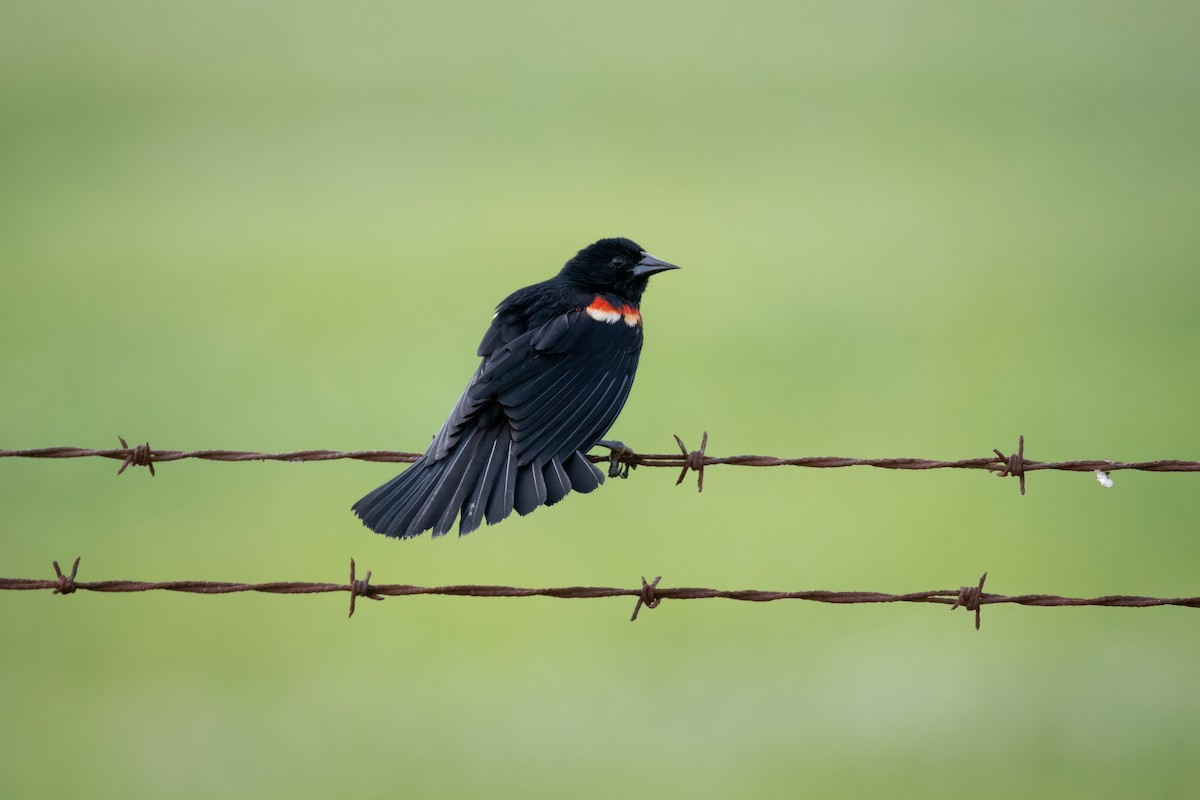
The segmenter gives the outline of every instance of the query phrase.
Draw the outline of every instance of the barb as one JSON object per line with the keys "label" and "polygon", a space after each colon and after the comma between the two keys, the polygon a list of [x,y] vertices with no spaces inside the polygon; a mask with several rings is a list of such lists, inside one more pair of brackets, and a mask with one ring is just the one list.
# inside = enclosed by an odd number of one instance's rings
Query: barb
{"label": "barb", "polygon": [[76,592],[75,580],[81,559],[81,557],[76,557],[69,574],[65,576],[59,565],[58,561],[53,561],[52,564],[56,574],[56,579],[53,593],[64,595],[70,594]]}
{"label": "barb", "polygon": [[[1027,474],[1034,471],[1103,472],[1130,470],[1149,472],[1200,472],[1200,461],[1170,460],[1127,462],[1108,460],[1081,460],[1046,462],[1025,459],[1024,436],[1020,437],[1017,452],[1007,456],[999,449],[993,450],[994,456],[948,461],[920,458],[858,458],[827,456],[788,458],[758,455],[710,456],[706,454],[708,435],[705,431],[699,450],[689,452],[681,439],[676,435],[679,453],[639,453],[631,450],[587,457],[594,463],[613,461],[631,467],[661,467],[681,470],[677,484],[682,482],[689,471],[697,472],[697,490],[703,490],[705,467],[717,465],[756,467],[775,467],[786,466],[825,469],[861,466],[893,470],[915,470],[960,469],[989,471],[1001,477],[1017,476],[1023,496]],[[154,472],[154,464],[187,459],[228,462],[255,461],[307,462],[349,459],[362,461],[403,463],[416,461],[422,453],[384,450],[353,451],[307,450],[278,453],[232,450],[151,450],[148,443],[131,448],[121,439],[122,448],[92,449],[67,446],[17,450],[0,450],[0,458],[42,458],[49,459],[98,457],[122,461],[119,475],[129,466],[145,466]]]}
{"label": "barb", "polygon": [[64,576],[58,562],[54,562],[55,579],[0,578],[0,591],[52,590],[56,595],[82,592],[122,593],[164,591],[209,595],[249,592],[290,595],[349,592],[351,617],[358,596],[378,600],[394,596],[435,595],[502,598],[545,597],[562,599],[637,598],[631,621],[635,621],[641,608],[656,608],[665,600],[725,599],[755,603],[795,600],[834,604],[918,603],[948,605],[952,610],[962,607],[975,613],[975,628],[979,630],[981,609],[983,605],[1006,604],[1039,607],[1073,607],[1086,606],[1139,608],[1170,606],[1200,608],[1200,597],[1163,598],[1142,596],[1114,595],[1084,598],[1044,594],[1006,595],[982,592],[987,572],[975,586],[898,594],[877,592],[812,590],[800,591],[726,590],[690,587],[660,587],[661,575],[649,584],[643,576],[640,588],[622,588],[575,586],[552,588],[527,588],[492,585],[456,585],[429,587],[401,584],[370,585],[370,571],[362,581],[355,578],[355,562],[351,560],[349,583],[288,582],[244,583],[200,580],[156,582],[125,580],[80,581],[75,578],[81,560],[77,557],[69,576]]}
{"label": "barb", "polygon": [[153,455],[148,442],[144,443],[133,448],[129,448],[129,445],[123,437],[117,436],[123,449],[129,450],[129,454],[124,460],[117,472],[118,477],[131,465],[148,467],[152,478],[155,474],[153,459]]}
{"label": "barb", "polygon": [[356,609],[356,598],[363,597],[376,601],[383,601],[383,597],[377,596],[375,588],[370,586],[371,571],[367,571],[365,579],[356,580],[356,565],[353,557],[350,562],[349,589],[350,597],[348,618],[352,618]]}
{"label": "barb", "polygon": [[961,606],[975,612],[975,628],[979,631],[981,624],[981,608],[984,596],[983,587],[987,577],[987,572],[984,572],[976,586],[963,586],[959,591],[959,595],[951,606],[951,611]]}
{"label": "barb", "polygon": [[697,486],[698,492],[703,492],[704,472],[708,439],[708,432],[704,431],[702,438],[700,450],[689,452],[681,439],[678,435],[673,436],[679,447],[684,461],[680,474],[675,485],[680,485],[686,477],[689,469],[697,473]]}
{"label": "barb", "polygon": [[657,576],[653,582],[648,583],[643,575],[641,579],[642,587],[638,595],[638,599],[630,619],[631,622],[636,621],[640,610],[644,607],[652,609],[657,608],[660,603],[660,598],[656,595],[656,591],[662,576]]}
{"label": "barb", "polygon": [[1005,456],[998,448],[993,451],[1002,464],[997,471],[999,477],[1017,476],[1019,480],[1019,489],[1022,496],[1026,494],[1024,447],[1024,436],[1020,435],[1018,451],[1010,456]]}

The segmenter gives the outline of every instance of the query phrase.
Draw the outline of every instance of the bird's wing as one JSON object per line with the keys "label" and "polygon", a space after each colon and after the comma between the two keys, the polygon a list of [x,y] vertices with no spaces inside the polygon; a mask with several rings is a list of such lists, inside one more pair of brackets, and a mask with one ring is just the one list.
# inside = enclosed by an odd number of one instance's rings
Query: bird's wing
{"label": "bird's wing", "polygon": [[577,449],[589,447],[613,424],[629,393],[642,344],[641,325],[599,321],[580,310],[571,310],[541,325],[521,332],[509,321],[496,318],[480,346],[483,360],[428,452],[436,460],[446,457],[465,432],[483,419],[504,419],[509,427],[518,463],[567,457]]}

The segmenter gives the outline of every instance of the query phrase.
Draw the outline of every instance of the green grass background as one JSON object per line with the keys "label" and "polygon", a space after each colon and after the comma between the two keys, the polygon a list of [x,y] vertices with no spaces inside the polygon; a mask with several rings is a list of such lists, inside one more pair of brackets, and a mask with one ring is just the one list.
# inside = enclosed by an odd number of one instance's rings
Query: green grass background
{"label": "green grass background", "polygon": [[[0,13],[0,447],[115,446],[117,434],[162,448],[423,448],[465,383],[494,304],[515,288],[548,277],[574,250],[600,236],[625,235],[685,269],[655,279],[643,305],[648,331],[637,386],[613,433],[642,451],[673,450],[672,432],[726,454],[977,457],[1026,435],[1030,458],[1197,458],[1200,213],[1200,5],[1180,3],[1038,2],[443,3],[5,2]],[[629,625],[632,602],[418,598],[364,604],[349,623],[343,597],[37,594],[0,596],[0,795],[19,797],[761,796],[1194,797],[1200,791],[1197,611],[989,607],[981,633],[944,608],[669,602]],[[391,464],[171,464],[114,478],[114,461],[0,461],[0,576],[49,576],[51,561],[83,556],[81,579],[343,580],[351,555],[380,582],[630,585],[662,573],[664,586],[905,591],[959,586],[990,570],[989,589],[1009,593],[1197,595],[1196,477],[1118,473],[1107,491],[1089,474],[1032,474],[1028,496],[984,473],[710,469],[703,495],[659,469],[463,539],[390,541],[362,529],[347,507],[396,471]]]}

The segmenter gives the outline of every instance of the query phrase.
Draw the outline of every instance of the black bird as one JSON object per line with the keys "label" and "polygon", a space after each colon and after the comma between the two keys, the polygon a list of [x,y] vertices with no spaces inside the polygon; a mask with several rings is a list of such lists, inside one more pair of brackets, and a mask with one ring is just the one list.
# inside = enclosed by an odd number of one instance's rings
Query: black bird
{"label": "black bird", "polygon": [[584,456],[613,424],[629,394],[644,337],[639,304],[651,275],[678,267],[652,257],[628,238],[606,238],[581,249],[553,278],[518,290],[501,303],[477,351],[483,361],[426,453],[404,472],[359,500],[352,508],[368,528],[391,537],[410,538],[432,528],[434,537],[447,533],[458,516],[460,536],[506,518],[514,509],[523,516],[542,505],[554,505],[572,490],[587,494],[603,482],[604,475]]}

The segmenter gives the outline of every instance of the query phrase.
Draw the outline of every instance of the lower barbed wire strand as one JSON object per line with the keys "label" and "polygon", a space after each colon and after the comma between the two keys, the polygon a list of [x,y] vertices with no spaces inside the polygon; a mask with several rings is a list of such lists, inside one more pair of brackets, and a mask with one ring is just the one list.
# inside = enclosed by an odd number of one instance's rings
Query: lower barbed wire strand
{"label": "lower barbed wire strand", "polygon": [[1006,595],[982,592],[986,573],[975,586],[898,594],[862,591],[805,590],[801,591],[725,590],[697,587],[660,587],[660,577],[649,583],[643,578],[641,588],[578,586],[539,588],[470,584],[434,586],[370,583],[370,572],[364,580],[356,579],[352,562],[350,583],[287,581],[251,583],[194,580],[154,582],[127,580],[80,581],[76,577],[80,559],[76,559],[68,575],[54,561],[55,579],[0,578],[0,590],[21,591],[51,590],[61,595],[79,592],[120,593],[165,591],[204,595],[230,594],[248,592],[287,595],[350,592],[352,615],[357,596],[377,600],[387,597],[429,595],[502,598],[543,597],[563,599],[638,598],[632,620],[643,607],[654,608],[667,600],[723,599],[760,603],[795,600],[834,604],[925,603],[962,607],[975,611],[977,628],[981,608],[986,605],[1011,604],[1032,607],[1079,607],[1084,606],[1138,608],[1170,606],[1200,608],[1200,597],[1165,598],[1131,595],[1108,595],[1084,598],[1044,594]]}

